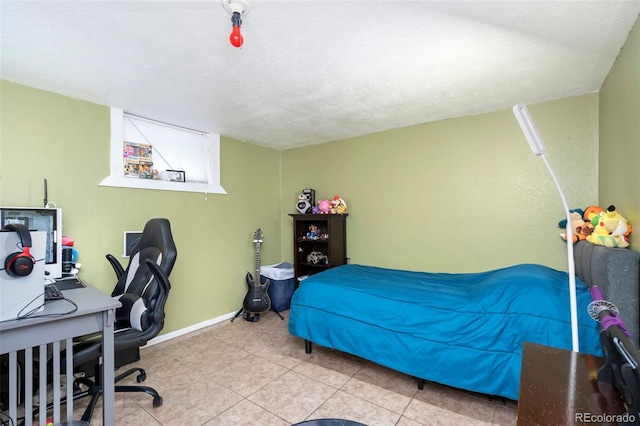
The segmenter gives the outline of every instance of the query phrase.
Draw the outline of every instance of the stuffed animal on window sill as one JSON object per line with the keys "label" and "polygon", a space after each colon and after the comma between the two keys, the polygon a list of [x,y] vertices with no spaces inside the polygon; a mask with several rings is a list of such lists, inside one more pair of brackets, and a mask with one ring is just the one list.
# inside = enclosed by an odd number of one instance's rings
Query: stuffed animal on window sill
{"label": "stuffed animal on window sill", "polygon": [[593,244],[608,247],[615,247],[624,248],[629,247],[629,235],[632,230],[631,225],[629,225],[627,219],[618,213],[614,205],[610,205],[607,209],[593,216],[591,223],[594,228],[592,234],[585,239]]}

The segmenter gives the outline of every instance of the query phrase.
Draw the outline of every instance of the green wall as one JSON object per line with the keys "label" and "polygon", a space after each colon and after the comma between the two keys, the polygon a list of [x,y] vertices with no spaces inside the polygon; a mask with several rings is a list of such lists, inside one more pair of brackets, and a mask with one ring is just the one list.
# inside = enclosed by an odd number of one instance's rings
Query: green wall
{"label": "green wall", "polygon": [[[348,204],[348,254],[352,262],[398,268],[453,272],[483,270],[524,262],[540,263],[566,270],[566,246],[558,236],[557,222],[563,218],[561,201],[543,162],[531,153],[510,109],[432,123],[280,152],[221,137],[221,182],[229,195],[215,195],[102,187],[97,185],[109,172],[109,108],[7,82],[0,81],[0,205],[42,205],[42,178],[49,180],[49,198],[63,208],[65,233],[75,238],[84,278],[110,293],[115,277],[103,255],[122,253],[122,231],[140,229],[150,217],[170,218],[179,252],[172,279],[165,334],[238,310],[246,290],[244,276],[254,263],[253,231],[260,226],[264,230],[263,264],[292,259],[290,213],[294,213],[296,197],[306,186],[316,189],[317,199],[341,195]],[[590,94],[527,106],[547,146],[547,157],[558,178],[571,208],[613,203],[634,224],[640,224],[640,75],[640,29],[637,22],[599,94]],[[632,236],[632,248],[640,250],[640,238]]]}
{"label": "green wall", "polygon": [[280,152],[221,137],[221,183],[229,195],[218,195],[105,187],[97,186],[109,172],[109,108],[8,82],[0,82],[1,111],[0,132],[0,205],[41,206],[43,197],[43,178],[48,178],[50,199],[63,209],[63,231],[75,239],[83,278],[109,293],[115,284],[114,274],[105,258],[107,252],[121,258],[123,230],[141,230],[150,217],[165,217],[170,219],[179,254],[171,279],[173,289],[167,304],[165,333],[203,322],[238,309],[247,290],[244,277],[254,266],[253,232],[261,226],[265,235],[262,255],[264,264],[279,262],[282,251],[280,233]]}
{"label": "green wall", "polygon": [[[282,156],[282,212],[293,212],[297,196],[304,187],[314,187],[317,199],[340,195],[348,204],[348,252],[351,262],[405,269],[453,272],[486,270],[516,263],[540,263],[566,270],[566,246],[559,236],[558,222],[565,217],[560,197],[542,160],[532,154],[511,109],[437,122],[285,151]],[[529,110],[547,146],[547,156],[564,190],[571,208],[597,204],[597,178],[598,98],[596,93],[529,106]],[[284,241],[291,240],[290,220],[283,219],[283,231],[289,231]]]}
{"label": "green wall", "polygon": [[640,252],[640,21],[636,21],[627,40],[600,91],[600,153],[599,197],[603,205],[614,204],[620,213],[624,215],[635,228],[631,235],[631,248]]}

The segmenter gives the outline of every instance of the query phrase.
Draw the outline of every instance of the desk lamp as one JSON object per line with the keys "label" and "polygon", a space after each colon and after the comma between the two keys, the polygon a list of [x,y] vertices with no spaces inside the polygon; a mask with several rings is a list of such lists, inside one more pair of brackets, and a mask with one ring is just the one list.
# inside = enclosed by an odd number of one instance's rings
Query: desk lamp
{"label": "desk lamp", "polygon": [[573,234],[569,209],[562,190],[554,173],[544,154],[545,150],[545,146],[529,113],[525,105],[520,103],[513,107],[513,112],[532,151],[535,155],[541,157],[549,172],[559,192],[564,208],[566,216],[566,231],[569,283],[570,304],[571,314],[572,348],[573,352],[579,352],[577,305],[575,274],[575,268],[573,250]]}

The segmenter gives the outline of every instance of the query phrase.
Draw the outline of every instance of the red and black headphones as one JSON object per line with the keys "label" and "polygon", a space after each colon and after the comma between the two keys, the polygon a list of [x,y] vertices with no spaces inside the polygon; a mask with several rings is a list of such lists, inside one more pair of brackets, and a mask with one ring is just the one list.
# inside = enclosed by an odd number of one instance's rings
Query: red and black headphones
{"label": "red and black headphones", "polygon": [[2,230],[13,230],[20,236],[20,240],[22,251],[10,254],[5,260],[4,264],[4,268],[8,275],[14,277],[21,277],[28,276],[32,272],[36,261],[30,253],[30,249],[32,246],[31,236],[27,227],[22,224],[8,224]]}

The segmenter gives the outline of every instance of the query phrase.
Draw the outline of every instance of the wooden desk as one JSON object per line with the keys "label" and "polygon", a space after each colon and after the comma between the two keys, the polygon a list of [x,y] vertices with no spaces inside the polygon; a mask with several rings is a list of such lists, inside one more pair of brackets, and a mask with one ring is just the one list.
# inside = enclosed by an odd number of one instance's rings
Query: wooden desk
{"label": "wooden desk", "polygon": [[597,372],[604,362],[604,358],[530,343],[524,343],[517,415],[517,425],[591,425],[596,424],[611,425],[617,424],[615,415],[625,414],[626,410],[618,393],[611,385],[597,381]]}
{"label": "wooden desk", "polygon": [[[18,394],[17,377],[18,351],[34,348],[38,358],[46,360],[48,356],[47,345],[52,349],[53,356],[54,398],[53,418],[56,424],[61,423],[60,402],[60,349],[72,347],[74,337],[98,332],[102,332],[103,344],[103,362],[104,392],[103,425],[108,426],[114,425],[114,410],[115,406],[114,389],[114,326],[115,310],[121,303],[91,286],[84,288],[64,290],[63,294],[78,306],[77,311],[66,315],[54,316],[69,311],[74,306],[62,300],[47,302],[43,310],[34,314],[33,318],[0,322],[0,354],[9,353],[9,415],[14,421],[18,418],[17,409]],[[26,350],[24,366],[25,406],[25,425],[32,425],[33,366],[34,360],[32,350]],[[47,368],[46,362],[38,363],[39,389],[39,401],[46,401],[46,384]],[[67,374],[67,404],[66,417],[70,423],[73,416],[73,374]],[[46,424],[46,410],[41,410],[39,418],[39,425]],[[73,371],[72,357],[67,356],[66,371]]]}

